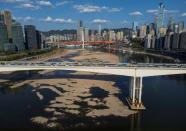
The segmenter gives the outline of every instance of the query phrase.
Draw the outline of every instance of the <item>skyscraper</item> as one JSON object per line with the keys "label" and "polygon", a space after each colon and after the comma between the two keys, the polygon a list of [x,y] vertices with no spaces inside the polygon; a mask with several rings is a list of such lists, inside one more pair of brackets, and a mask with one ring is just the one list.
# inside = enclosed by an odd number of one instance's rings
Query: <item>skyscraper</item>
{"label": "skyscraper", "polygon": [[174,33],[173,35],[172,48],[173,49],[178,49],[180,47],[179,42],[179,33]]}
{"label": "skyscraper", "polygon": [[85,30],[84,33],[85,31],[84,35],[85,33],[85,41],[89,41],[89,29],[87,28],[83,29]]}
{"label": "skyscraper", "polygon": [[145,39],[145,48],[149,49],[150,47],[151,49],[151,43],[152,35],[150,34],[148,34]]}
{"label": "skyscraper", "polygon": [[82,33],[83,23],[80,19],[77,24],[77,41],[81,41],[82,39]]}
{"label": "skyscraper", "polygon": [[132,30],[135,31],[137,30],[138,23],[134,21],[132,24]]}
{"label": "skyscraper", "polygon": [[100,23],[98,26],[98,40],[100,41],[102,38],[102,25]]}
{"label": "skyscraper", "polygon": [[155,16],[154,19],[154,23],[155,27],[154,25],[155,28],[154,28],[157,36],[158,32],[158,16]]}
{"label": "skyscraper", "polygon": [[41,32],[37,30],[36,29],[36,33],[37,45],[38,49],[43,49],[45,46],[45,37],[42,32]]}
{"label": "skyscraper", "polygon": [[184,27],[184,21],[180,21],[179,23],[178,21],[178,31],[179,33],[183,31]]}
{"label": "skyscraper", "polygon": [[179,33],[179,26],[176,22],[176,24],[174,24],[174,31],[175,33]]}
{"label": "skyscraper", "polygon": [[174,28],[173,18],[171,16],[168,21],[167,29],[168,27],[167,32],[171,33],[169,32],[173,32]]}
{"label": "skyscraper", "polygon": [[182,49],[186,49],[186,31],[185,31],[181,33],[180,36],[180,48]]}
{"label": "skyscraper", "polygon": [[159,35],[161,36],[165,36],[167,32],[167,28],[163,27],[159,28]]}
{"label": "skyscraper", "polygon": [[12,16],[10,11],[6,10],[4,11],[1,12],[1,13],[3,16],[4,22],[7,27],[8,35],[9,40],[13,39],[12,38],[12,29],[11,31],[12,25]]}
{"label": "skyscraper", "polygon": [[165,40],[164,49],[169,50],[171,49],[171,35],[175,34],[172,32],[169,33],[168,32],[165,36]]}
{"label": "skyscraper", "polygon": [[173,17],[169,17],[167,28],[169,28],[173,23]]}
{"label": "skyscraper", "polygon": [[152,36],[151,41],[151,48],[154,49],[155,47],[156,37],[154,36]]}
{"label": "skyscraper", "polygon": [[163,3],[160,3],[159,6],[158,17],[158,21],[157,25],[158,29],[161,27],[163,27],[164,18],[165,6]]}
{"label": "skyscraper", "polygon": [[122,41],[124,39],[124,35],[123,31],[118,31],[116,35],[117,42],[118,41]]}
{"label": "skyscraper", "polygon": [[0,11],[0,22],[4,22],[4,18],[2,13]]}
{"label": "skyscraper", "polygon": [[100,23],[98,26],[98,32],[100,36],[101,34],[102,27]]}
{"label": "skyscraper", "polygon": [[110,30],[109,33],[109,41],[115,41],[116,39],[116,34],[114,30]]}
{"label": "skyscraper", "polygon": [[25,32],[25,40],[26,44],[25,42],[26,46],[26,50],[27,49],[31,50],[38,49],[36,35],[36,31],[35,26],[31,25],[26,25],[24,26]]}
{"label": "skyscraper", "polygon": [[109,36],[107,31],[105,30],[104,29],[103,33],[102,37],[103,35],[103,40],[105,41],[109,41]]}
{"label": "skyscraper", "polygon": [[11,31],[12,29],[12,39],[13,43],[16,47],[16,50],[19,51],[25,50],[24,40],[22,27],[20,23],[13,23],[12,26]]}
{"label": "skyscraper", "polygon": [[91,30],[90,41],[95,41],[95,30]]}
{"label": "skyscraper", "polygon": [[0,51],[4,51],[4,46],[6,43],[7,45],[9,41],[8,40],[8,34],[6,25],[2,22],[0,22]]}
{"label": "skyscraper", "polygon": [[142,25],[140,28],[140,38],[144,38],[146,36],[146,32],[147,26],[146,25]]}
{"label": "skyscraper", "polygon": [[79,30],[79,41],[83,41],[83,38],[85,34],[84,29],[84,27],[80,27]]}

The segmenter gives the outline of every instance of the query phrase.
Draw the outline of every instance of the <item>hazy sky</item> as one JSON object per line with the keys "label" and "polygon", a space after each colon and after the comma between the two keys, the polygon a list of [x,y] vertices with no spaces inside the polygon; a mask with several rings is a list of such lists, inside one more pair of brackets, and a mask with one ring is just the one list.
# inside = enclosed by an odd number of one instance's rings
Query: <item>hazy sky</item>
{"label": "hazy sky", "polygon": [[71,29],[76,28],[76,24],[79,19],[83,20],[85,26],[91,28],[97,28],[98,23],[101,23],[103,27],[111,27],[115,28],[120,27],[130,27],[132,22],[136,21],[141,24],[145,23],[154,22],[154,17],[157,13],[159,3],[164,2],[166,10],[165,11],[165,24],[167,24],[167,19],[171,16],[173,16],[174,21],[179,21],[183,20],[186,24],[186,0],[0,0],[0,10],[8,9],[12,12],[14,19],[15,19],[23,24],[34,24],[37,28],[41,30],[60,29]]}

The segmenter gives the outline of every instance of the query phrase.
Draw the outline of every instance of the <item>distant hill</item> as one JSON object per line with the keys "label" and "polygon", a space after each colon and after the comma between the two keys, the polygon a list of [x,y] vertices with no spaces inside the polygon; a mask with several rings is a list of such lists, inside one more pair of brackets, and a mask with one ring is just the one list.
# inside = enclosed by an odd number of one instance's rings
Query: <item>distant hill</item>
{"label": "distant hill", "polygon": [[76,34],[76,30],[72,30],[74,29],[70,30],[52,30],[45,32],[42,33],[46,36],[46,37],[57,34],[59,35],[70,34]]}

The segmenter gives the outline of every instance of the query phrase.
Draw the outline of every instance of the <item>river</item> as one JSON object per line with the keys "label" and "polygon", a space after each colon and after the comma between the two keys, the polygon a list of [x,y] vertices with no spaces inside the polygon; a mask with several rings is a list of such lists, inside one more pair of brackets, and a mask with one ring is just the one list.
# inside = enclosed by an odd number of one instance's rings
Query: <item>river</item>
{"label": "river", "polygon": [[[186,75],[159,76],[143,78],[143,91],[142,100],[146,108],[146,110],[138,112],[133,112],[127,109],[123,110],[121,107],[113,102],[122,102],[125,104],[125,99],[128,95],[129,77],[98,74],[81,73],[62,71],[54,71],[50,72],[38,71],[26,71],[24,72],[16,72],[0,73],[0,84],[1,82],[0,91],[0,129],[8,128],[13,129],[23,128],[38,129],[43,129],[47,127],[53,127],[50,129],[77,130],[104,130],[113,131],[117,130],[120,131],[124,130],[129,131],[151,131],[155,130],[158,131],[173,130],[186,131],[186,126],[185,122],[186,120]],[[117,59],[121,62],[152,63],[172,63],[173,60],[147,55],[142,54],[124,53],[114,53],[113,59]],[[81,55],[78,53],[73,53],[65,59],[72,61],[71,57],[75,57]],[[61,61],[62,57],[56,59],[52,59],[49,61]],[[116,104],[118,110],[114,110],[112,104]],[[66,107],[60,106],[57,104],[66,103]],[[51,103],[57,98],[61,98],[55,103]],[[105,112],[95,112],[104,108]],[[56,109],[53,113],[50,109],[54,109],[54,104],[55,104]],[[83,99],[78,98],[77,92],[80,94]],[[95,104],[92,100],[97,101],[101,105]],[[11,90],[11,87],[16,85],[19,86]],[[39,125],[37,121],[36,117],[41,120]],[[47,120],[38,116],[45,116]],[[94,118],[89,114],[94,113]],[[89,88],[89,84],[94,87]],[[64,85],[61,90],[60,85]],[[116,112],[121,109],[121,113]],[[128,110],[128,115],[124,113]],[[107,107],[105,107],[104,102],[106,103]],[[94,49],[91,53],[95,53]],[[102,85],[102,89],[98,87]],[[55,89],[50,87],[55,86]],[[76,88],[80,88],[77,91]],[[109,105],[109,99],[111,104]],[[61,113],[65,110],[65,113]],[[110,112],[113,115],[109,115]],[[69,94],[72,92],[73,95]],[[76,99],[77,101],[71,100]],[[89,92],[84,92],[86,90]]]}

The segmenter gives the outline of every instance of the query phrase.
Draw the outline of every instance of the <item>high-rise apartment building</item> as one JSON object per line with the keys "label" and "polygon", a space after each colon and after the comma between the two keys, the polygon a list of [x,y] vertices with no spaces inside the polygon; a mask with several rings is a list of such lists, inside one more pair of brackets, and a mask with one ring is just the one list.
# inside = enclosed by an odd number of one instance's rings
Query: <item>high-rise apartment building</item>
{"label": "high-rise apartment building", "polygon": [[117,42],[118,41],[122,41],[124,39],[124,35],[123,31],[118,31],[116,35]]}
{"label": "high-rise apartment building", "polygon": [[140,28],[140,38],[144,38],[146,36],[147,26],[146,25],[142,25]]}
{"label": "high-rise apartment building", "polygon": [[82,33],[83,23],[80,19],[77,24],[77,41],[82,41]]}
{"label": "high-rise apartment building", "polygon": [[154,49],[155,47],[156,38],[153,34],[151,40],[151,48]]}
{"label": "high-rise apartment building", "polygon": [[31,25],[26,25],[24,26],[25,32],[25,41],[26,49],[32,50],[37,49],[38,49],[37,43],[36,32],[35,26]]}
{"label": "high-rise apartment building", "polygon": [[165,36],[167,32],[167,28],[163,27],[161,27],[160,26],[159,31],[160,36]]}
{"label": "high-rise apartment building", "polygon": [[167,28],[169,28],[173,23],[173,17],[169,17]]}
{"label": "high-rise apartment building", "polygon": [[102,32],[101,34],[102,28],[101,24],[99,24],[98,27],[98,33],[101,37]]}
{"label": "high-rise apartment building", "polygon": [[158,16],[155,16],[154,18],[154,22],[156,35],[158,34]]}
{"label": "high-rise apartment building", "polygon": [[3,17],[4,22],[7,27],[7,29],[9,41],[11,41],[12,37],[12,29],[11,31],[12,25],[12,16],[10,11],[6,10],[4,11],[1,12],[1,13]]}
{"label": "high-rise apartment building", "polygon": [[145,39],[145,48],[149,49],[150,47],[151,49],[151,45],[152,35],[151,34],[148,34]]}
{"label": "high-rise apartment building", "polygon": [[174,27],[173,18],[171,16],[168,21],[167,29],[168,27],[167,32],[173,32],[174,31]]}
{"label": "high-rise apartment building", "polygon": [[82,41],[83,41],[83,37],[85,37],[84,34],[85,36],[84,27],[80,27],[79,32],[80,36],[79,34],[79,40]]}
{"label": "high-rise apartment building", "polygon": [[42,32],[41,32],[37,30],[36,29],[36,33],[37,45],[38,50],[39,49],[43,49],[45,46],[45,40],[46,42],[45,37]]}
{"label": "high-rise apartment building", "polygon": [[111,30],[109,32],[109,41],[115,41],[116,39],[116,35],[115,31]]}
{"label": "high-rise apartment building", "polygon": [[184,21],[180,21],[179,23],[178,21],[178,31],[179,33],[183,31],[184,29]]}
{"label": "high-rise apartment building", "polygon": [[91,30],[90,39],[90,41],[95,41],[95,30]]}
{"label": "high-rise apartment building", "polygon": [[179,33],[174,33],[173,35],[172,48],[173,49],[178,49],[180,47],[179,44]]}
{"label": "high-rise apartment building", "polygon": [[5,24],[2,22],[0,22],[0,51],[4,51],[4,46],[9,43],[8,36],[7,28]]}
{"label": "high-rise apartment building", "polygon": [[184,49],[185,51],[186,47],[186,31],[185,31],[181,33],[180,36],[180,49]]}
{"label": "high-rise apartment building", "polygon": [[15,46],[16,46],[16,50],[19,51],[25,50],[24,39],[22,27],[20,23],[13,23],[12,26],[11,31],[12,29],[12,41]]}
{"label": "high-rise apartment building", "polygon": [[174,31],[175,33],[179,33],[179,25],[176,23],[174,23]]}
{"label": "high-rise apartment building", "polygon": [[87,28],[84,29],[85,41],[89,41],[89,29]]}
{"label": "high-rise apartment building", "polygon": [[172,48],[171,41],[171,35],[175,34],[172,32],[168,33],[165,35],[165,40],[164,49],[169,50]]}
{"label": "high-rise apartment building", "polygon": [[98,26],[98,40],[102,40],[102,27],[100,23]]}
{"label": "high-rise apartment building", "polygon": [[0,11],[0,22],[4,22],[4,17],[2,13]]}
{"label": "high-rise apartment building", "polygon": [[105,30],[104,29],[102,36],[104,41],[109,41],[109,36],[107,31]]}

